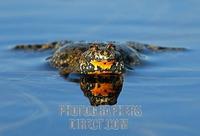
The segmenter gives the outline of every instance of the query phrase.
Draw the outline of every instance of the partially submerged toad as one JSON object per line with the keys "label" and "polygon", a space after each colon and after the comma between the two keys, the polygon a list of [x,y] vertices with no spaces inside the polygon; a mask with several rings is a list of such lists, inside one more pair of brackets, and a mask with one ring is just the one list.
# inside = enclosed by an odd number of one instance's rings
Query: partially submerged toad
{"label": "partially submerged toad", "polygon": [[186,49],[184,48],[162,47],[153,45],[134,42],[116,43],[118,42],[81,42],[63,41],[58,42],[54,42],[43,44],[22,45],[18,45],[13,48],[16,50],[33,50],[37,51],[48,50],[53,50],[53,55],[47,58],[50,65],[58,69],[61,74],[68,74],[72,73],[85,74],[120,74],[124,73],[126,69],[131,69],[135,66],[141,63],[141,59],[140,54],[144,53],[145,50],[154,52],[161,51],[182,51]]}

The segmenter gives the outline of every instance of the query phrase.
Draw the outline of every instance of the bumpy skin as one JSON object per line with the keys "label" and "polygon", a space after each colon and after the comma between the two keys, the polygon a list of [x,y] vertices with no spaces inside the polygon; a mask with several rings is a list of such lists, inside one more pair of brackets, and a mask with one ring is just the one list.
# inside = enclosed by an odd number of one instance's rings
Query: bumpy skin
{"label": "bumpy skin", "polygon": [[52,56],[47,59],[52,66],[59,69],[61,74],[77,73],[84,74],[121,74],[127,69],[132,69],[136,65],[141,63],[140,53],[147,51],[152,51],[156,52],[161,51],[182,51],[186,49],[184,48],[163,47],[133,42],[127,42],[123,44],[112,42],[103,43],[99,42],[94,43],[82,42],[63,41],[59,42],[53,42],[44,44],[22,45],[18,45],[13,49],[20,50],[32,50],[41,51],[51,49],[54,51]]}

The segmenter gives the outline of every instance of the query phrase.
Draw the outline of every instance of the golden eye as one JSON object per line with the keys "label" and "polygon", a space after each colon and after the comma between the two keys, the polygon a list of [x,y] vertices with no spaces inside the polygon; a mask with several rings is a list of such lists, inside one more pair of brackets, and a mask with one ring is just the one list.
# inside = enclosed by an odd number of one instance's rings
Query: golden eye
{"label": "golden eye", "polygon": [[116,48],[116,47],[113,43],[109,43],[106,48],[108,49],[112,49],[115,50]]}
{"label": "golden eye", "polygon": [[98,50],[99,49],[97,44],[94,43],[90,45],[89,49],[96,50]]}

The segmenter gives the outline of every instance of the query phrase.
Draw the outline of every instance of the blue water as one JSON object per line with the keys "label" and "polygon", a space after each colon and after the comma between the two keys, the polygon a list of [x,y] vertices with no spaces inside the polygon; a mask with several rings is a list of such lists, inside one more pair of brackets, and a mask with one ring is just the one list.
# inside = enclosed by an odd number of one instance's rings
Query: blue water
{"label": "blue water", "polygon": [[[150,0],[143,0],[105,1],[87,0],[83,1],[79,0],[28,0],[8,0],[0,2],[0,91],[0,135],[5,136],[19,136],[26,135],[31,136],[78,135],[110,135],[115,136],[120,135],[127,136],[131,135],[142,136],[156,136],[160,135],[165,136],[171,135],[178,136],[199,136],[199,113],[200,95],[199,91],[200,85],[200,50],[199,46],[200,42],[200,1],[196,0]],[[117,105],[140,105],[142,110],[142,117],[127,117],[129,121],[129,125],[128,129],[122,130],[74,130],[69,128],[67,124],[68,117],[61,117],[59,113],[59,105],[62,104],[90,106],[89,99],[85,97],[78,84],[66,81],[53,69],[49,68],[44,59],[49,56],[49,52],[40,53],[30,52],[14,52],[10,50],[14,45],[22,43],[40,43],[62,39],[73,40],[86,40],[91,41],[98,40],[103,41],[112,40],[121,41],[132,40],[147,43],[158,44],[156,45],[184,47],[190,50],[186,52],[172,52],[147,54],[143,65],[138,67],[133,71],[126,74],[122,92],[120,94]]]}

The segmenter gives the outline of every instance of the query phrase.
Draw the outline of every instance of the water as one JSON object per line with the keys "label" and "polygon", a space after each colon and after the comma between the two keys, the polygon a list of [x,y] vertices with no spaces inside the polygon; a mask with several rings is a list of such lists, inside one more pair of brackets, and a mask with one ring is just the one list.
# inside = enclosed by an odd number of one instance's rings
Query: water
{"label": "water", "polygon": [[[200,134],[199,129],[199,106],[200,68],[199,59],[200,49],[198,45],[200,44],[200,18],[198,13],[200,12],[200,2],[196,0],[187,1],[169,0],[162,1],[156,0],[143,0],[107,1],[103,0],[99,1],[90,0],[82,1],[78,0],[74,1],[70,0],[34,0],[30,1],[22,0],[8,1],[1,1],[0,8],[0,86],[0,134],[4,136],[39,135],[37,136],[52,135],[124,135],[138,135],[143,136],[148,135],[152,136],[161,135],[185,135],[196,136]],[[84,95],[80,88],[79,84],[68,82],[58,75],[57,71],[48,67],[44,59],[49,56],[49,52],[41,53],[36,53],[13,52],[9,49],[17,44],[24,43],[39,43],[63,39],[76,40],[100,40],[104,41],[111,40],[122,41],[131,40],[153,44],[188,48],[190,51],[177,53],[147,54],[145,57],[146,61],[143,65],[136,68],[134,72],[129,72],[125,75],[123,88],[119,96],[117,105],[141,105],[142,116],[138,117],[124,117],[128,119],[128,129],[122,130],[75,130],[71,129],[67,123],[70,117],[68,116],[61,117],[59,111],[59,105],[64,104],[90,106],[89,100]],[[104,118],[119,118],[118,117],[101,117]]]}

